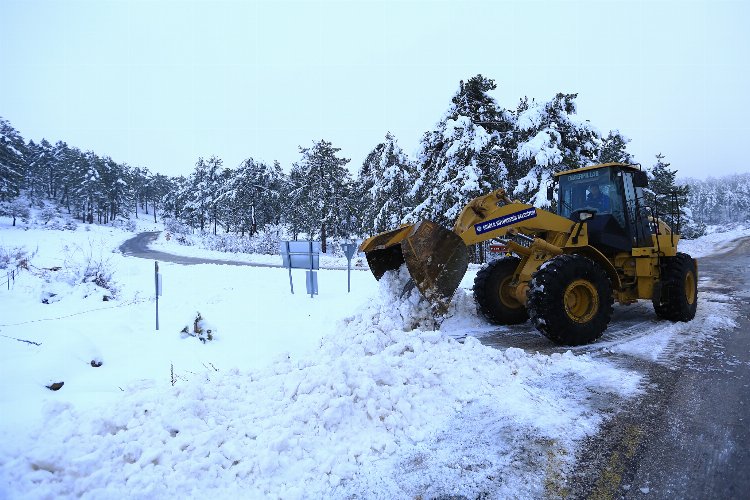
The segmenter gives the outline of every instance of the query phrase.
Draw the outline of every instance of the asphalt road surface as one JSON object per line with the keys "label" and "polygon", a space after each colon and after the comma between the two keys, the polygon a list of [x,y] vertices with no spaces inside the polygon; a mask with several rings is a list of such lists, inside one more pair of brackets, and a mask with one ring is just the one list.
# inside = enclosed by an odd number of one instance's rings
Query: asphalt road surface
{"label": "asphalt road surface", "polygon": [[528,323],[498,332],[480,339],[484,344],[499,348],[517,347],[546,354],[568,350],[604,358],[644,374],[645,394],[632,401],[620,401],[602,396],[594,403],[599,411],[613,415],[596,435],[586,441],[577,456],[575,465],[549,493],[549,497],[613,499],[621,498],[750,499],[750,238],[745,238],[732,250],[726,253],[699,259],[700,292],[717,292],[720,301],[725,296],[738,312],[737,327],[708,337],[696,335],[696,340],[679,346],[668,346],[657,363],[610,351],[613,346],[653,334],[655,316],[650,301],[642,301],[632,306],[616,306],[610,326],[601,339],[593,344],[571,348],[553,345]]}
{"label": "asphalt road surface", "polygon": [[[159,261],[186,265],[209,264],[232,265],[241,266],[275,268],[285,268],[281,263],[277,264],[271,264],[231,260],[202,258],[196,257],[179,256],[155,250],[149,248],[149,244],[157,238],[160,233],[159,231],[140,233],[134,237],[124,242],[119,248],[123,255]],[[335,265],[320,266],[320,269],[335,270],[347,270],[347,266]],[[351,271],[364,270],[360,267],[355,267],[353,263]],[[282,258],[279,254],[279,262]]]}
{"label": "asphalt road surface", "polygon": [[256,263],[228,260],[222,260],[190,257],[173,255],[168,253],[150,249],[148,245],[157,238],[160,232],[144,232],[124,242],[119,248],[123,255],[154,260],[162,262],[167,262],[186,265],[207,264],[219,264],[258,267],[284,267],[280,265]]}
{"label": "asphalt road surface", "polygon": [[750,305],[750,238],[745,238],[732,252],[699,259],[699,276],[711,278],[701,291],[713,291],[727,295],[738,312],[738,327],[691,346],[692,354],[675,364],[650,364],[646,369],[648,388],[645,395],[610,420],[596,437],[590,439],[578,457],[575,472],[570,481],[569,496],[576,498],[750,499]]}

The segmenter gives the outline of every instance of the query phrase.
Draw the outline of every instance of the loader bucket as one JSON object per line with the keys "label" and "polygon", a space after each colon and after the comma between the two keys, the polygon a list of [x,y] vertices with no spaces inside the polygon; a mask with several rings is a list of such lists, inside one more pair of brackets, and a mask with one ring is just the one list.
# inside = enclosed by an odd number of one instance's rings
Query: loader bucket
{"label": "loader bucket", "polygon": [[370,268],[376,279],[380,279],[386,271],[398,269],[405,262],[409,272],[417,288],[431,304],[435,312],[444,313],[468,266],[468,251],[462,239],[456,234],[429,220],[423,220],[416,224],[409,225],[371,237],[361,245],[360,250],[365,252]]}

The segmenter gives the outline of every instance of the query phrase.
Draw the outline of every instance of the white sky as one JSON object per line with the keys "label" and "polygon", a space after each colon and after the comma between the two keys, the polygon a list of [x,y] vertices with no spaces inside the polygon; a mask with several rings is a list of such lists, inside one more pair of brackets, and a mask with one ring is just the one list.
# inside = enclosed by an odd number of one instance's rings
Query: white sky
{"label": "white sky", "polygon": [[249,156],[266,161],[279,160],[285,169],[299,159],[298,147],[322,138],[334,142],[356,172],[368,152],[391,130],[407,152],[413,153],[423,132],[431,129],[446,109],[459,81],[481,73],[499,83],[494,95],[502,105],[512,109],[523,95],[546,101],[557,92],[578,92],[579,116],[589,120],[605,134],[614,127],[632,139],[630,149],[644,166],[652,166],[655,153],[662,152],[682,176],[707,177],[750,171],[742,152],[750,130],[746,116],[750,108],[750,2],[742,1],[372,1],[74,1],[0,0],[0,114],[28,139],[61,140],[129,164],[172,175],[190,173],[198,156],[218,155],[231,168]]}

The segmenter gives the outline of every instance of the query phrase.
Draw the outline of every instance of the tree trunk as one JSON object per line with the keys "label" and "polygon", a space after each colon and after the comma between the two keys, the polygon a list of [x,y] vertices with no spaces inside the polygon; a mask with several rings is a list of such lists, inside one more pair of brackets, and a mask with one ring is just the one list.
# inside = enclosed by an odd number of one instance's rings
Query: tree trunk
{"label": "tree trunk", "polygon": [[327,251],[326,238],[326,228],[325,224],[322,224],[321,229],[321,249],[322,253],[326,253]]}

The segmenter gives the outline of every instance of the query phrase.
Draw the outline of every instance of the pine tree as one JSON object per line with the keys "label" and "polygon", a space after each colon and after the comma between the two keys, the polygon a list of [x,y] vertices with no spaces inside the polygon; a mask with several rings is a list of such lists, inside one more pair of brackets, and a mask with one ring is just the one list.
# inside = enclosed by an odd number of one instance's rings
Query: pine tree
{"label": "pine tree", "polygon": [[598,157],[598,163],[603,163],[618,162],[630,164],[633,162],[633,158],[627,150],[627,145],[631,140],[620,134],[619,130],[611,130],[603,141],[601,147]]}
{"label": "pine tree", "polygon": [[25,155],[27,154],[25,142],[18,132],[12,127],[8,121],[0,117],[0,201],[9,200],[19,195],[24,179],[26,168],[26,162]]}
{"label": "pine tree", "polygon": [[402,223],[406,215],[412,206],[409,194],[414,178],[414,171],[412,163],[399,146],[395,137],[390,132],[386,134],[385,141],[377,145],[368,155],[360,171],[357,190],[365,200],[358,228],[363,234],[371,234],[375,232],[380,232],[396,227]]}
{"label": "pine tree", "polygon": [[159,174],[155,174],[148,180],[147,189],[153,210],[154,222],[157,223],[157,210],[164,210],[165,198],[175,187],[173,181],[165,175]]}
{"label": "pine tree", "polygon": [[493,80],[477,75],[465,84],[461,81],[459,90],[452,99],[450,107],[434,130],[423,134],[417,161],[417,177],[410,194],[415,198],[417,204],[407,217],[411,221],[427,218],[450,227],[468,201],[503,183],[507,175],[507,170],[503,160],[503,145],[513,127],[512,115],[500,108],[488,92],[497,88]]}
{"label": "pine tree", "polygon": [[573,116],[576,112],[575,100],[578,94],[568,94],[558,93],[551,101],[541,104],[524,99],[520,102],[516,112],[517,124],[513,164],[509,169],[512,176],[512,184],[515,184],[514,195],[522,200],[527,200],[534,205],[540,207],[549,206],[544,187],[549,184],[553,173],[564,170],[578,168],[596,163],[601,140],[598,131],[587,121],[579,120]]}
{"label": "pine tree", "polygon": [[647,202],[656,215],[677,231],[679,221],[680,231],[687,237],[696,237],[703,233],[705,229],[702,225],[695,222],[687,205],[689,186],[678,186],[675,181],[677,170],[670,169],[670,163],[665,162],[665,156],[660,153],[656,155],[657,163],[649,170],[649,187],[646,193]]}
{"label": "pine tree", "polygon": [[284,185],[284,175],[278,162],[270,166],[262,162],[258,162],[251,158],[247,158],[240,166],[235,175],[230,181],[230,199],[232,207],[232,216],[236,230],[243,235],[247,232],[252,236],[260,229],[269,224],[278,223],[281,216],[282,190]]}
{"label": "pine tree", "polygon": [[300,148],[301,160],[293,166],[291,179],[293,184],[289,199],[294,206],[290,212],[293,228],[306,232],[311,237],[319,235],[321,239],[321,251],[327,253],[327,237],[332,236],[346,236],[351,224],[351,219],[354,210],[351,197],[351,175],[345,166],[350,160],[345,158],[338,158],[337,153],[341,150],[325,140],[319,140],[310,148]]}
{"label": "pine tree", "polygon": [[206,160],[199,158],[189,179],[190,186],[185,207],[197,221],[201,231],[205,230],[206,224],[213,225],[213,231],[216,235],[219,216],[220,204],[224,194],[222,186],[222,169],[223,161],[215,155]]}

